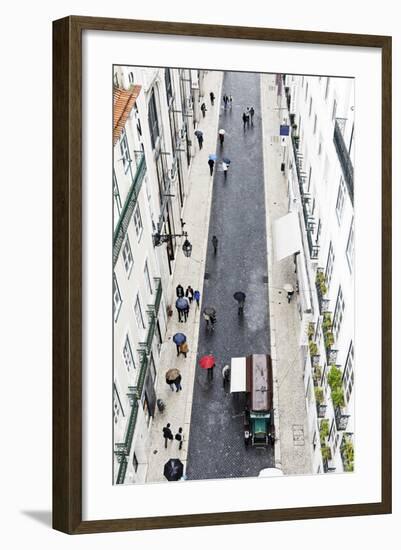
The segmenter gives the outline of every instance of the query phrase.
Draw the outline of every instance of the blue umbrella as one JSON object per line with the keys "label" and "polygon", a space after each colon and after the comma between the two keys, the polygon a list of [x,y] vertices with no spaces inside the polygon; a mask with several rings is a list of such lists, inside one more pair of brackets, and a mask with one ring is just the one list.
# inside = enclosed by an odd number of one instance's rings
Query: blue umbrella
{"label": "blue umbrella", "polygon": [[187,309],[188,305],[188,301],[184,298],[178,298],[176,301],[176,306],[179,310],[183,310]]}
{"label": "blue umbrella", "polygon": [[173,342],[178,345],[180,345],[187,341],[186,340],[186,335],[182,333],[176,333],[173,337]]}
{"label": "blue umbrella", "polygon": [[217,155],[215,154],[209,154],[209,157],[208,158],[215,161],[216,159],[217,161]]}

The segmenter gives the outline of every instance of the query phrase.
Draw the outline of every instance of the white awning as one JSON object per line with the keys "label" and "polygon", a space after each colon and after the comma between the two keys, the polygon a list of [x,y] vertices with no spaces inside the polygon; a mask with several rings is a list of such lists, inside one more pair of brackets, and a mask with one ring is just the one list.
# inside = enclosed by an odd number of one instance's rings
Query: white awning
{"label": "white awning", "polygon": [[273,226],[273,241],[275,260],[279,261],[295,253],[300,252],[302,248],[298,214],[297,212],[292,212],[274,221]]}
{"label": "white awning", "polygon": [[246,392],[246,357],[241,357],[239,358],[232,358],[231,361],[230,384],[230,392]]}

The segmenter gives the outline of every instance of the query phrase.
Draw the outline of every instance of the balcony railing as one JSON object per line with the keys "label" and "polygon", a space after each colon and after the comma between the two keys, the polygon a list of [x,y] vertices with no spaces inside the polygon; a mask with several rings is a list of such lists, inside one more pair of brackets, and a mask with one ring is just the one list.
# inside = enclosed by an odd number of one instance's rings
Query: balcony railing
{"label": "balcony railing", "polygon": [[354,171],[351,159],[343,137],[343,135],[339,124],[336,118],[334,128],[334,134],[333,139],[344,177],[345,182],[347,186],[350,197],[352,204],[354,199]]}
{"label": "balcony railing", "polygon": [[113,265],[116,264],[121,248],[126,233],[133,213],[135,208],[146,170],[146,164],[144,155],[142,154],[136,169],[131,186],[124,205],[121,212],[119,220],[114,231],[113,242]]}
{"label": "balcony railing", "polygon": [[128,396],[131,402],[131,413],[128,422],[124,442],[115,444],[115,453],[120,462],[119,471],[117,477],[117,484],[124,484],[125,475],[127,468],[127,464],[123,459],[130,455],[139,407],[148,369],[149,362],[148,357],[150,353],[156,325],[157,317],[160,305],[162,294],[161,278],[154,278],[157,284],[155,301],[154,305],[149,306],[148,314],[150,321],[147,334],[146,341],[141,343],[138,352],[140,356],[140,365],[138,377],[135,386],[130,386]]}

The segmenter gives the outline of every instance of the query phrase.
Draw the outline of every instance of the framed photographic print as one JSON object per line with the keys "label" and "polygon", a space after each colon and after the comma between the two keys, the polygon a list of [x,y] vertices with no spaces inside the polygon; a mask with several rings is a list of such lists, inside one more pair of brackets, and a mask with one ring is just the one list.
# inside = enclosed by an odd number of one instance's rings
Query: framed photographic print
{"label": "framed photographic print", "polygon": [[391,37],[82,17],[72,16],[54,22],[53,43],[53,301],[53,443],[53,528],[72,534],[391,513]]}

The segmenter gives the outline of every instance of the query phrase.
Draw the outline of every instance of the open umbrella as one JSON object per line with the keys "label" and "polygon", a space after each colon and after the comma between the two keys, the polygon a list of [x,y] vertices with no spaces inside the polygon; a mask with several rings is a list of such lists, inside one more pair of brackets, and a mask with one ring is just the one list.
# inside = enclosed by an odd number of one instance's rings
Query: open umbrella
{"label": "open umbrella", "polygon": [[231,160],[229,158],[225,157],[223,157],[222,161],[226,163],[226,164],[230,164],[231,162]]}
{"label": "open umbrella", "polygon": [[233,296],[236,301],[240,302],[244,302],[246,297],[245,293],[244,293],[240,291],[236,291]]}
{"label": "open umbrella", "polygon": [[178,298],[176,301],[176,306],[179,310],[183,310],[187,309],[189,303],[187,299],[183,298]]}
{"label": "open umbrella", "polygon": [[284,285],[283,288],[286,292],[293,292],[294,290],[293,286],[290,284],[288,283]]}
{"label": "open umbrella", "polygon": [[180,345],[187,341],[186,340],[186,335],[182,333],[175,333],[173,337],[173,342],[178,345]]}
{"label": "open umbrella", "polygon": [[211,307],[206,307],[203,309],[203,313],[209,316],[213,316],[212,317],[216,315],[216,311],[215,308]]}
{"label": "open umbrella", "polygon": [[220,129],[219,132],[220,135],[224,135],[226,133],[224,129]]}
{"label": "open umbrella", "polygon": [[164,475],[168,481],[177,481],[182,478],[183,474],[184,467],[182,462],[177,458],[173,458],[164,464]]}
{"label": "open umbrella", "polygon": [[193,133],[198,137],[203,136],[203,132],[199,130],[197,130]]}
{"label": "open umbrella", "polygon": [[201,357],[201,359],[199,360],[199,364],[201,368],[205,369],[209,369],[213,367],[215,364],[215,359],[213,355],[208,355]]}
{"label": "open umbrella", "polygon": [[217,160],[217,155],[213,153],[214,154],[209,154],[208,159],[213,160],[215,160],[213,161]]}
{"label": "open umbrella", "polygon": [[166,373],[166,380],[173,381],[177,379],[180,374],[180,373],[179,369],[175,368],[170,368]]}

